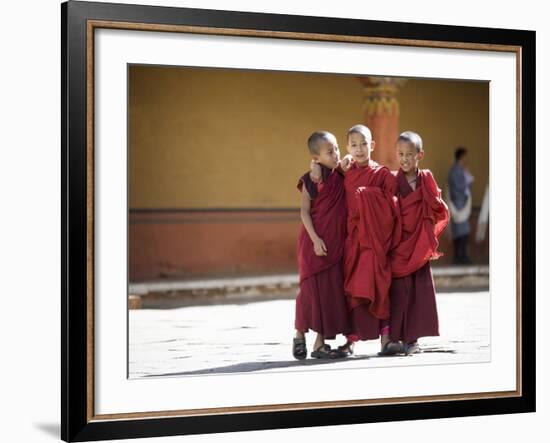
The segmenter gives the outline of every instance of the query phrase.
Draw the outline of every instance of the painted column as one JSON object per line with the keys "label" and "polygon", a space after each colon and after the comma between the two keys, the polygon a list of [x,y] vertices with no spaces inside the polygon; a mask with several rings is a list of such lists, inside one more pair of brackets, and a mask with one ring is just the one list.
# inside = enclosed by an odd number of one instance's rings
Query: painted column
{"label": "painted column", "polygon": [[388,77],[378,77],[366,76],[358,78],[364,87],[364,123],[371,130],[375,144],[375,149],[372,155],[373,159],[377,162],[388,167],[393,170],[398,168],[398,163],[395,151],[395,143],[399,133],[399,103],[396,97],[400,87],[404,84],[406,80]]}

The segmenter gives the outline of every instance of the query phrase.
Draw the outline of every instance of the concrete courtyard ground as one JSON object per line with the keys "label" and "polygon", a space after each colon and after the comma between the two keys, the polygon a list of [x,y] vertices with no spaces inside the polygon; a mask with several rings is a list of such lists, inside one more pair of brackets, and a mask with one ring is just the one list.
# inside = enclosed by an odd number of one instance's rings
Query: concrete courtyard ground
{"label": "concrete courtyard ground", "polygon": [[[327,360],[308,359],[300,361],[294,359],[291,352],[293,335],[294,299],[273,299],[182,307],[175,309],[138,309],[129,311],[129,378],[172,376],[186,376],[246,372],[259,372],[318,370],[326,369],[328,364],[332,368],[357,368],[466,363],[490,361],[490,297],[487,291],[475,292],[446,292],[438,294],[437,298],[441,336],[424,338],[419,341],[423,353],[412,356],[378,357],[379,342],[375,341],[357,343],[354,356],[343,359]],[[312,351],[315,333],[309,333],[307,338],[308,354]],[[344,342],[341,336],[329,342],[333,347]]]}

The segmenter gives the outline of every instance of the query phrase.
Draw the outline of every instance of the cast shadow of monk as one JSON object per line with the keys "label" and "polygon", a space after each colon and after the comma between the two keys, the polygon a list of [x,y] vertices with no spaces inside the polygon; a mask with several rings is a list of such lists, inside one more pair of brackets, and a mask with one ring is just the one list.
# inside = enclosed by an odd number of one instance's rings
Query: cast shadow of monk
{"label": "cast shadow of monk", "polygon": [[342,364],[353,361],[363,360],[367,360],[373,357],[378,357],[374,354],[372,355],[357,355],[348,358],[328,359],[307,359],[303,360],[273,361],[246,362],[223,366],[190,371],[167,373],[144,376],[147,377],[158,377],[173,376],[194,375],[223,374],[249,372],[254,372],[272,369],[278,369],[291,368],[295,371],[297,367],[305,368],[314,366],[327,365],[334,369],[336,366],[340,369]]}

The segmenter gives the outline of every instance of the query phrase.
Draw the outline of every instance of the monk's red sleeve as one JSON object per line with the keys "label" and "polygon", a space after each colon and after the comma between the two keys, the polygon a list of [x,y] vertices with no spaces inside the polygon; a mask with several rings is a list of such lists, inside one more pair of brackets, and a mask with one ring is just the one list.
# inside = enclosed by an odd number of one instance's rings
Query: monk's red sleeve
{"label": "monk's red sleeve", "polygon": [[436,182],[432,174],[429,170],[423,170],[423,187],[424,213],[425,217],[431,219],[434,224],[434,230],[436,237],[439,237],[448,224],[449,220],[449,211],[447,205],[441,197],[441,191]]}

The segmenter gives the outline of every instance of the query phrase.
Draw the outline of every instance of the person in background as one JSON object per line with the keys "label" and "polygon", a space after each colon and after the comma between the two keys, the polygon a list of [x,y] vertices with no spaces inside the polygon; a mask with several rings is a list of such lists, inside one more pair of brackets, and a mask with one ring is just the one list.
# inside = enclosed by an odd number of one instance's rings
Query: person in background
{"label": "person in background", "polygon": [[454,250],[453,264],[470,264],[471,260],[468,254],[468,245],[470,230],[470,224],[469,220],[471,212],[472,199],[471,194],[471,188],[474,178],[466,168],[467,149],[463,147],[458,147],[455,151],[455,161],[449,172],[448,181],[449,193],[448,200],[451,217],[451,228]]}
{"label": "person in background", "polygon": [[488,182],[485,189],[484,196],[482,202],[478,219],[476,234],[476,243],[480,243],[484,241],[487,233],[487,228],[489,221],[489,184]]}

